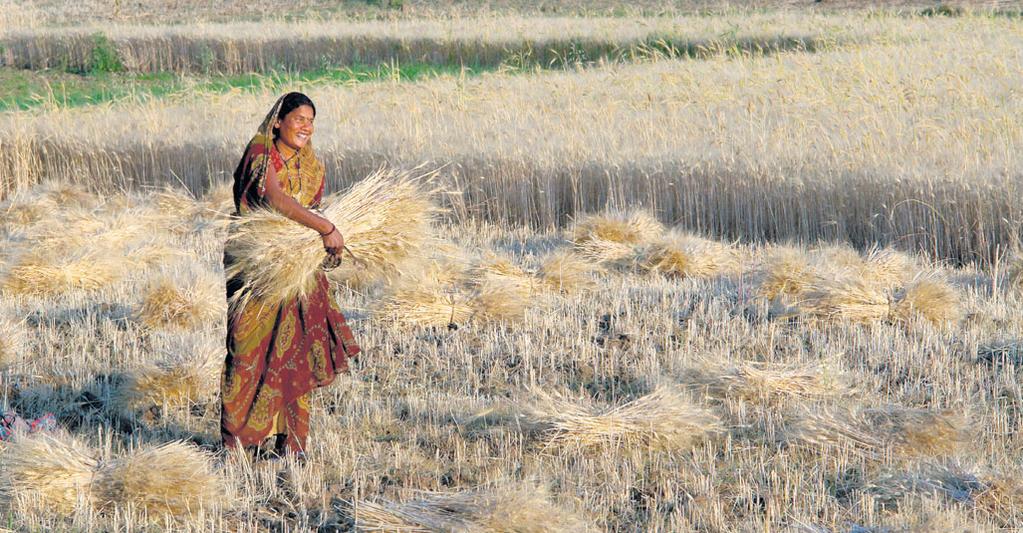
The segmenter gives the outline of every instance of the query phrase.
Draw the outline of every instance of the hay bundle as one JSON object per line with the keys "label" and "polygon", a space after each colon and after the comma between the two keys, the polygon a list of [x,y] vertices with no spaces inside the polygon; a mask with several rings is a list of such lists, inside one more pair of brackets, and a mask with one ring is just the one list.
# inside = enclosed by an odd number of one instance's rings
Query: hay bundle
{"label": "hay bundle", "polygon": [[595,214],[585,215],[576,220],[568,230],[569,240],[578,246],[591,241],[636,245],[648,242],[659,237],[664,231],[664,226],[647,211],[635,210],[631,212]]}
{"label": "hay bundle", "polygon": [[523,319],[532,298],[532,283],[528,280],[524,280],[508,277],[490,277],[482,280],[478,283],[472,304],[477,316],[486,319],[504,321],[513,321]]}
{"label": "hay bundle", "polygon": [[20,358],[24,355],[28,345],[29,335],[24,322],[19,320],[15,320],[9,317],[0,315],[0,367],[3,367]]}
{"label": "hay bundle", "polygon": [[645,271],[683,278],[707,278],[736,270],[738,266],[738,257],[734,249],[726,244],[701,238],[684,232],[673,231],[666,236],[643,248],[637,260],[639,268]]}
{"label": "hay bundle", "polygon": [[895,322],[908,322],[912,317],[917,316],[935,325],[944,325],[958,321],[963,314],[959,304],[961,298],[952,287],[943,281],[931,278],[924,278],[914,281],[896,293],[889,318]]}
{"label": "hay bundle", "polygon": [[918,268],[916,260],[908,254],[889,248],[873,248],[867,254],[859,270],[861,275],[867,282],[890,288],[903,285],[912,278]]}
{"label": "hay bundle", "polygon": [[675,387],[664,386],[645,396],[609,409],[599,409],[569,401],[563,398],[540,394],[540,399],[532,408],[532,416],[540,423],[548,425],[548,444],[591,448],[622,446],[668,451],[688,449],[710,435],[722,431],[723,426],[719,418],[709,410],[691,403],[682,391]]}
{"label": "hay bundle", "polygon": [[799,250],[791,248],[778,248],[769,252],[768,256],[756,273],[758,296],[771,300],[783,297],[797,297],[807,291],[812,284],[818,280],[818,275],[811,265],[807,256]]}
{"label": "hay bundle", "polygon": [[818,279],[813,282],[797,304],[801,313],[814,318],[824,320],[844,320],[856,323],[870,323],[879,321],[888,317],[890,310],[890,298],[887,292],[878,286],[858,277],[846,275],[837,279]]}
{"label": "hay bundle", "polygon": [[585,260],[581,255],[568,251],[559,251],[551,254],[545,259],[540,268],[540,278],[544,286],[551,290],[563,293],[570,293],[590,289],[595,286],[594,274],[598,273],[601,269],[597,264]]}
{"label": "hay bundle", "polygon": [[464,324],[472,318],[475,310],[470,299],[467,295],[452,291],[442,287],[425,285],[420,287],[399,288],[382,300],[375,313],[379,318],[416,326],[431,327],[443,327],[452,324]]}
{"label": "hay bundle", "polygon": [[704,391],[711,396],[722,398],[737,398],[748,401],[770,401],[780,398],[819,398],[840,395],[846,391],[844,384],[821,363],[805,364],[773,365],[742,362],[734,366],[722,365],[718,363],[705,362],[688,373],[686,381],[687,385]]}
{"label": "hay bundle", "polygon": [[194,446],[181,442],[173,442],[162,445],[137,450],[125,457],[119,458],[105,465],[97,472],[94,493],[97,504],[100,509],[126,505],[132,505],[151,514],[188,515],[214,503],[224,504],[224,485],[212,467],[211,457]]}
{"label": "hay bundle", "polygon": [[8,505],[26,514],[42,512],[47,514],[70,515],[77,509],[86,508],[91,504],[90,488],[98,463],[93,452],[83,444],[67,438],[58,438],[46,432],[19,437],[7,444],[2,456],[3,478],[2,496]]}
{"label": "hay bundle", "polygon": [[361,501],[351,507],[351,514],[358,531],[465,531],[503,533],[531,533],[588,531],[593,527],[571,510],[552,503],[544,490],[536,487],[510,486],[491,489],[481,489],[452,493],[424,493],[417,499],[403,503],[382,500],[378,502]]}
{"label": "hay bundle", "polygon": [[7,293],[34,296],[47,296],[59,294],[74,290],[96,290],[110,285],[123,277],[125,269],[124,262],[105,254],[94,253],[75,256],[67,256],[54,258],[44,254],[27,254],[8,270],[1,288]]}
{"label": "hay bundle", "polygon": [[156,406],[177,406],[200,402],[212,396],[215,392],[221,363],[220,352],[207,351],[198,353],[173,356],[128,372],[125,380],[115,392],[113,402],[122,412],[129,413]]}
{"label": "hay bundle", "polygon": [[18,195],[0,205],[0,227],[11,229],[20,229],[28,227],[54,214],[59,208],[55,201],[47,197],[30,197],[26,195]]}
{"label": "hay bundle", "polygon": [[932,412],[928,410],[893,406],[889,407],[863,409],[855,413],[847,411],[826,411],[806,414],[785,431],[785,440],[825,446],[830,445],[848,446],[867,455],[878,454],[887,448],[905,455],[939,455],[953,453],[966,438],[964,419],[951,411]]}
{"label": "hay bundle", "polygon": [[146,290],[143,301],[136,315],[143,324],[151,328],[169,327],[184,328],[193,328],[216,321],[223,315],[223,288],[209,279],[199,278],[190,287],[179,288],[170,277],[163,276],[152,281]]}
{"label": "hay bundle", "polygon": [[[347,257],[342,266],[331,273],[332,279],[343,280],[360,271],[384,279],[399,272],[401,263],[411,256],[420,256],[433,237],[431,222],[438,209],[431,201],[432,191],[427,188],[428,176],[416,176],[409,172],[381,170],[357,183],[343,195],[329,198],[325,201],[325,216],[335,224],[358,263]],[[236,260],[226,272],[228,278],[244,274],[247,290],[237,292],[242,298],[270,302],[282,302],[306,295],[313,289],[325,255],[320,237],[313,231],[288,219],[273,210],[266,209],[253,212],[233,223],[224,250]]]}
{"label": "hay bundle", "polygon": [[602,266],[617,268],[631,268],[634,264],[638,249],[638,245],[601,239],[592,238],[582,242],[574,244],[574,251],[587,260]]}

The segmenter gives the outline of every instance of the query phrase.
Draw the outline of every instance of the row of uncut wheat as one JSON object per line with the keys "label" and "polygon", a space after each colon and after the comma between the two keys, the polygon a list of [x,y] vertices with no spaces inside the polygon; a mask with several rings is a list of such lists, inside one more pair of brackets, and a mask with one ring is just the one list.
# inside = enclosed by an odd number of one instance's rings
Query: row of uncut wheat
{"label": "row of uncut wheat", "polygon": [[795,16],[784,12],[711,17],[586,18],[505,16],[474,19],[404,19],[385,21],[347,21],[207,24],[200,26],[168,26],[106,25],[92,27],[15,29],[0,32],[3,65],[27,69],[64,68],[88,72],[99,47],[116,56],[127,70],[142,72],[168,72],[231,73],[305,70],[361,64],[422,63],[476,67],[564,67],[593,62],[642,59],[661,54],[671,56],[703,56],[725,52],[762,54],[792,49],[816,49],[828,43],[866,41],[879,35],[906,31],[906,24],[893,17],[874,17],[862,24],[851,24],[849,15],[831,14]]}

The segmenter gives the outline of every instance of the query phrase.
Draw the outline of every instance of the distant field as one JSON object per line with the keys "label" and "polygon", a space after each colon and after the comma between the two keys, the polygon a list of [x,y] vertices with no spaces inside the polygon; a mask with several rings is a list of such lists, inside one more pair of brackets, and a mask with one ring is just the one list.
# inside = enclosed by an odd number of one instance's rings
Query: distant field
{"label": "distant field", "polygon": [[[1016,88],[1021,64],[1019,22],[1004,18],[871,18],[839,17],[810,18],[807,27],[839,27],[830,33],[874,34],[872,42],[774,54],[727,53],[699,58],[654,55],[641,61],[522,75],[449,76],[413,83],[378,83],[345,88],[308,85],[322,112],[316,143],[336,186],[354,181],[382,163],[443,166],[451,187],[462,192],[454,207],[463,215],[548,227],[562,224],[575,213],[610,206],[645,205],[665,220],[722,237],[753,241],[839,239],[866,246],[879,241],[957,261],[990,260],[1013,243],[1020,224],[1018,157],[1021,134]],[[8,114],[3,142],[16,149],[4,151],[0,176],[9,188],[54,177],[101,187],[180,182],[197,191],[226,178],[241,147],[277,91],[269,94],[187,97],[68,112]],[[784,19],[794,29],[799,19]]]}

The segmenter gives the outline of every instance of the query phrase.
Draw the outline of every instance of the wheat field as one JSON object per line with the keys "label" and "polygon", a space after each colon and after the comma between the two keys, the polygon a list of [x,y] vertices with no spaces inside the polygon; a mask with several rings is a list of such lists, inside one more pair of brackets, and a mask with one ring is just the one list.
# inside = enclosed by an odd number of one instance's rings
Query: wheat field
{"label": "wheat field", "polygon": [[[229,177],[239,154],[276,94],[268,90],[142,96],[82,107],[50,105],[0,114],[0,403],[28,417],[54,412],[59,429],[0,442],[0,527],[18,531],[790,531],[997,531],[1023,528],[1023,393],[1017,376],[1023,361],[1023,253],[1020,249],[1021,23],[1004,2],[945,16],[922,16],[919,6],[863,10],[772,9],[682,13],[705,3],[593,5],[592,10],[561,1],[555,15],[513,2],[472,5],[412,2],[396,13],[353,2],[303,21],[282,20],[266,41],[246,36],[255,25],[233,2],[216,15],[188,2],[160,2],[84,19],[104,31],[130,68],[190,72],[204,61],[201,47],[250,50],[222,70],[260,70],[288,56],[302,69],[304,47],[341,46],[376,38],[371,61],[406,61],[409,48],[466,66],[461,74],[340,86],[324,82],[298,86],[318,104],[316,150],[328,168],[328,192],[382,190],[381,180],[397,179],[388,194],[353,194],[359,213],[391,200],[413,245],[399,255],[374,254],[353,229],[352,247],[373,260],[335,272],[333,290],[363,350],[348,374],[313,395],[308,461],[259,461],[222,449],[219,440],[219,388],[227,310],[222,259],[232,209]],[[69,51],[88,57],[93,27],[68,28],[59,17],[82,18],[92,2],[61,8],[39,0],[0,15],[3,68],[42,68]],[[430,186],[417,193],[394,176],[430,174]],[[312,0],[295,9],[328,9]]]}

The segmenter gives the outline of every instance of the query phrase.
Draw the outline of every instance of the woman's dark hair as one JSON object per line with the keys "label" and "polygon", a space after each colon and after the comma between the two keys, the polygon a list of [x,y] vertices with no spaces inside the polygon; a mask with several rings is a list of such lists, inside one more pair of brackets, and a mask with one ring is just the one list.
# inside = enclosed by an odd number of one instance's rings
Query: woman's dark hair
{"label": "woman's dark hair", "polygon": [[[298,92],[290,92],[285,95],[282,102],[277,116],[277,120],[282,120],[293,110],[304,105],[308,105],[312,108],[314,117],[316,116],[316,107],[309,97],[302,93]],[[278,128],[273,128],[273,134],[275,138],[279,135]]]}

